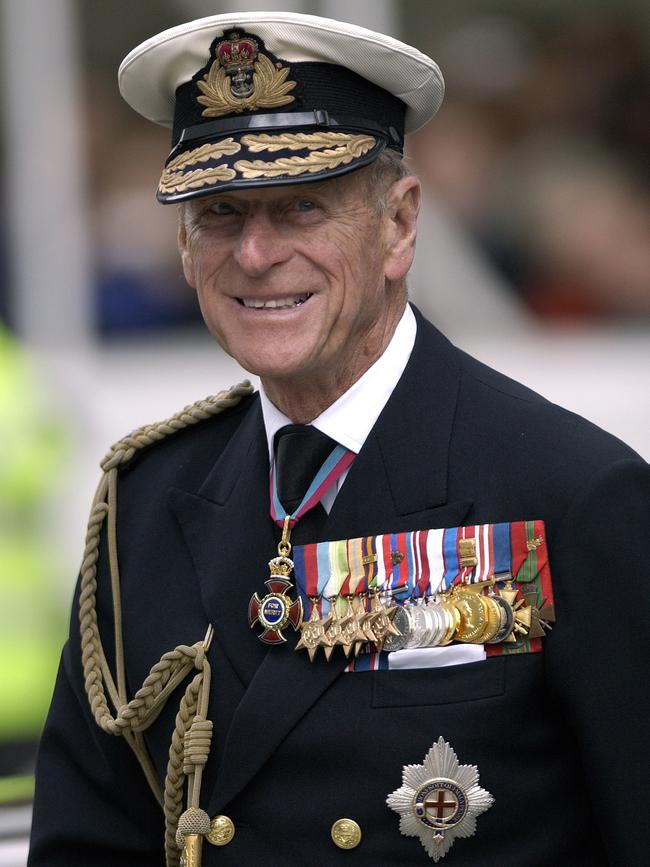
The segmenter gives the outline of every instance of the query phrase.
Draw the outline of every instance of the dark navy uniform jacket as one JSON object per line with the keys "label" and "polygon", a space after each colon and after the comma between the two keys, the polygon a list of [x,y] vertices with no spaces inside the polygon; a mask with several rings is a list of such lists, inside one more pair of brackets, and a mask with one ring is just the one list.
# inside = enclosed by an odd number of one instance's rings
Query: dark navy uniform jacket
{"label": "dark navy uniform jacket", "polygon": [[[648,740],[649,704],[650,468],[622,442],[465,355],[418,315],[418,336],[409,364],[350,471],[319,537],[332,540],[386,532],[530,519],[545,520],[557,620],[540,653],[490,658],[482,662],[434,669],[346,673],[343,654],[313,662],[288,646],[265,648],[247,625],[250,594],[262,590],[276,543],[268,502],[268,453],[258,396],[247,397],[236,408],[173,436],[137,455],[120,475],[118,532],[130,696],[165,651],[202,640],[210,621],[216,631],[209,655],[213,670],[210,713],[215,729],[212,752],[203,780],[202,805],[210,815],[227,814],[237,827],[233,842],[220,849],[204,843],[204,864],[231,867],[259,864],[281,867],[425,865],[431,862],[417,838],[404,837],[384,799],[401,784],[403,765],[418,764],[440,735],[452,745],[462,763],[478,765],[481,785],[493,794],[496,803],[478,818],[476,836],[456,841],[442,863],[459,867],[641,865],[650,851]],[[30,867],[107,867],[163,864],[163,818],[126,743],[101,732],[91,719],[84,691],[75,611],[41,748]],[[146,736],[162,781],[179,692]],[[330,838],[331,823],[344,816],[357,820],[364,836],[352,851],[337,850]],[[105,554],[101,554],[98,597],[100,629],[110,655],[112,626]]]}

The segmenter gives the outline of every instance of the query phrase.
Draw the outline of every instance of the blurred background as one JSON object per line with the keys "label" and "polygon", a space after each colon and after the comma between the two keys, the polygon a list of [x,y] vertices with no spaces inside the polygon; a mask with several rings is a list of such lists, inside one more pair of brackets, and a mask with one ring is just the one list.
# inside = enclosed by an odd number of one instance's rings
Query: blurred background
{"label": "blurred background", "polygon": [[161,30],[200,16],[231,10],[280,9],[324,15],[382,30],[413,44],[439,61],[448,85],[441,114],[410,141],[409,158],[426,187],[417,260],[409,284],[414,301],[458,346],[620,436],[647,458],[650,454],[650,196],[649,184],[650,18],[647,0],[354,0],[309,0],[279,3],[190,0],[0,0],[0,809],[0,867],[22,867],[25,862],[34,748],[48,702],[83,542],[86,513],[98,475],[98,461],[112,442],[136,426],[165,416],[246,376],[204,333],[193,295],[182,279],[175,243],[175,209],[159,206],[153,197],[169,144],[169,132],[147,123],[120,101],[115,79],[119,62],[136,44]]}

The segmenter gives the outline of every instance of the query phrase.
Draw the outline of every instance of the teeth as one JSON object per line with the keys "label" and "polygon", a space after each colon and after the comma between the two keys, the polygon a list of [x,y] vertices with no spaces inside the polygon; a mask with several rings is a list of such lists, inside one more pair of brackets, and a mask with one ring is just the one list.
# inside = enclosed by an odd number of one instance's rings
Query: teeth
{"label": "teeth", "polygon": [[300,295],[279,299],[262,300],[260,299],[240,299],[242,304],[248,308],[263,308],[267,309],[280,308],[289,308],[298,306],[310,298],[312,293],[307,292]]}

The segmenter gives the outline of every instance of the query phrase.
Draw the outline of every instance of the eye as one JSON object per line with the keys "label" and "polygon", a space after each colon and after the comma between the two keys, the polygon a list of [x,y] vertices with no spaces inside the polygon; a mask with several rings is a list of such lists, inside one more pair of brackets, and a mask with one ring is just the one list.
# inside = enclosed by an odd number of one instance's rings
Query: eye
{"label": "eye", "polygon": [[317,209],[318,205],[314,201],[306,199],[297,199],[294,204],[295,210],[302,212],[306,212],[311,211]]}
{"label": "eye", "polygon": [[217,201],[212,204],[209,209],[211,212],[219,216],[227,216],[232,215],[236,213],[234,206],[228,202],[224,201]]}

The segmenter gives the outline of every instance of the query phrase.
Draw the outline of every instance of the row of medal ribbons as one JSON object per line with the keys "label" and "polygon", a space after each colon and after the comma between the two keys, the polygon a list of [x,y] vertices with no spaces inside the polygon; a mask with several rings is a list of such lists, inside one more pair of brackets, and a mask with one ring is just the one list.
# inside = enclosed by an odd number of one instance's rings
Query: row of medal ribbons
{"label": "row of medal ribbons", "polygon": [[[373,651],[443,646],[453,642],[495,645],[519,645],[521,650],[536,651],[535,643],[543,634],[539,624],[539,610],[552,611],[552,592],[543,521],[522,521],[454,528],[423,530],[297,546],[293,553],[296,584],[305,607],[314,616],[316,607],[334,636],[338,633],[337,621],[348,612],[355,597],[370,601],[370,616],[381,608],[383,628],[376,635]],[[327,632],[320,641],[327,645]],[[387,629],[387,614],[392,628]]]}

